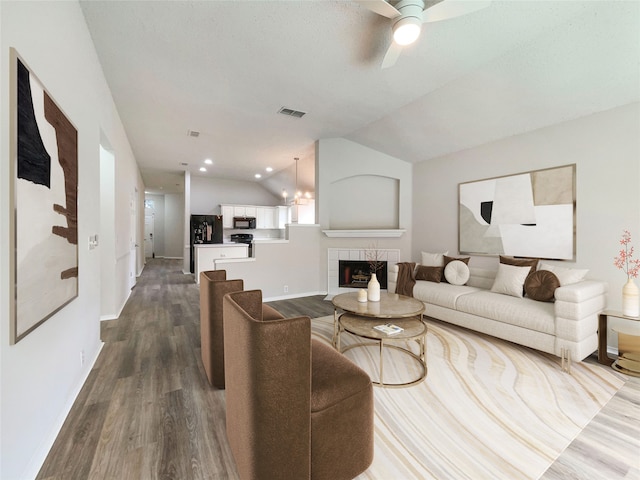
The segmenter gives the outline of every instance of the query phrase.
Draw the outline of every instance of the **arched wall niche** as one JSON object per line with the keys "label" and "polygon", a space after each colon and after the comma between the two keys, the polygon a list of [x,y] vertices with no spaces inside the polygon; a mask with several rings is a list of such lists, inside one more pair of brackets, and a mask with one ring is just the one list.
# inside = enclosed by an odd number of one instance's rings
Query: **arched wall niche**
{"label": "arched wall niche", "polygon": [[380,175],[355,175],[338,179],[330,184],[329,200],[330,212],[329,221],[331,229],[399,229],[400,187],[399,179]]}

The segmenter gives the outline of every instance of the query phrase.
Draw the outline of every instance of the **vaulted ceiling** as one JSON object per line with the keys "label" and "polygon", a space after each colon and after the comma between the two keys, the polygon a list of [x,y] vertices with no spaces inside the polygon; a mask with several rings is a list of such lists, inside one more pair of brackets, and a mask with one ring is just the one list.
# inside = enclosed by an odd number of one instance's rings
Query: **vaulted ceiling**
{"label": "vaulted ceiling", "polygon": [[[291,170],[296,156],[311,164],[315,139],[343,137],[409,162],[420,162],[503,138],[640,100],[640,2],[634,1],[497,0],[476,13],[441,22],[425,24],[418,42],[405,50],[394,67],[384,70],[379,67],[391,38],[390,21],[349,0],[245,1],[80,1],[105,74],[145,182],[150,189],[175,190],[183,171],[223,178],[268,182],[268,176]],[[307,113],[301,119],[277,113],[282,106]],[[214,161],[205,174],[198,171],[206,157]],[[201,133],[197,138],[188,135],[189,130]],[[263,174],[262,180],[254,180],[255,173]]]}

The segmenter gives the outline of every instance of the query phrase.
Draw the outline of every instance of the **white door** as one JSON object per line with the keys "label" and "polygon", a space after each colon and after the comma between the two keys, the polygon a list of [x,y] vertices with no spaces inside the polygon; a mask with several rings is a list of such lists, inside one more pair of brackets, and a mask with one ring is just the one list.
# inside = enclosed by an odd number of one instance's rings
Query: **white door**
{"label": "white door", "polygon": [[154,214],[150,215],[145,215],[144,234],[144,246],[145,258],[149,258],[154,257],[153,243],[154,229]]}
{"label": "white door", "polygon": [[137,187],[131,196],[130,207],[130,252],[129,271],[130,269],[129,278],[129,287],[132,288],[135,286],[137,277],[137,249],[138,245],[137,224]]}

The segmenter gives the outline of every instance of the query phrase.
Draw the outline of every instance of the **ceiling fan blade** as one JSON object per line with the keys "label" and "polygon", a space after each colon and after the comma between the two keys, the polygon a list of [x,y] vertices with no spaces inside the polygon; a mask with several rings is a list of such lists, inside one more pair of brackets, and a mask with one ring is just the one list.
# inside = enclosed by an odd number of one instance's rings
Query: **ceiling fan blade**
{"label": "ceiling fan blade", "polygon": [[402,46],[401,46],[394,42],[392,42],[389,47],[385,55],[382,63],[381,68],[384,69],[388,68],[394,65],[398,59],[402,51]]}
{"label": "ceiling fan blade", "polygon": [[382,16],[389,18],[394,18],[401,14],[397,9],[388,3],[384,0],[353,0],[357,3],[367,9]]}
{"label": "ceiling fan blade", "polygon": [[423,11],[423,23],[435,22],[449,19],[475,12],[487,7],[491,4],[491,0],[464,1],[456,0],[444,0],[439,3]]}

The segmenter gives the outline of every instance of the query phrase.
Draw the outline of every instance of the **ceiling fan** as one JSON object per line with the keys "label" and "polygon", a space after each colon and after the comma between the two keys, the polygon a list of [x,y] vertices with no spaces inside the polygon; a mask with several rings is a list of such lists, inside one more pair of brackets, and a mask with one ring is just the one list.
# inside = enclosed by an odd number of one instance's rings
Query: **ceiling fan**
{"label": "ceiling fan", "polygon": [[392,19],[393,41],[390,45],[384,57],[381,68],[388,68],[395,64],[404,46],[410,45],[416,41],[420,34],[422,24],[449,19],[468,14],[484,8],[490,4],[492,0],[476,0],[472,1],[444,0],[426,9],[423,0],[401,0],[393,5],[384,0],[354,0],[360,5],[382,16]]}

